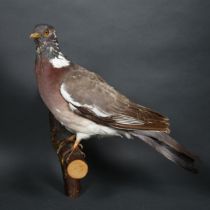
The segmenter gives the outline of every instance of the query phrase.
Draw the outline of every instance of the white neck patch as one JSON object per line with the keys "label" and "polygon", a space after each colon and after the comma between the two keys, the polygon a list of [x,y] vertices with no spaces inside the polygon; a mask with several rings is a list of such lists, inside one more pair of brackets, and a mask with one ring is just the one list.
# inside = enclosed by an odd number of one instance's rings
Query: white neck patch
{"label": "white neck patch", "polygon": [[70,61],[65,58],[62,53],[59,53],[58,57],[55,57],[49,60],[49,61],[53,66],[55,68],[62,68],[70,65]]}

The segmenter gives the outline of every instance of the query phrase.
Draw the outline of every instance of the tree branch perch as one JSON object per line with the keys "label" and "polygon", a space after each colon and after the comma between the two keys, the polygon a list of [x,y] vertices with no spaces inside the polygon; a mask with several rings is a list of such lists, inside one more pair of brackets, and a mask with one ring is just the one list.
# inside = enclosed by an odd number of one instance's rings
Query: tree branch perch
{"label": "tree branch perch", "polygon": [[80,193],[80,179],[84,178],[87,174],[88,170],[88,166],[84,159],[85,159],[85,156],[80,147],[76,148],[71,154],[71,150],[75,140],[75,135],[71,134],[70,136],[65,137],[61,140],[59,136],[60,136],[64,133],[65,129],[54,117],[51,113],[49,113],[50,131],[52,144],[57,153],[60,163],[63,175],[64,185],[64,189],[67,196],[74,198],[78,197]]}

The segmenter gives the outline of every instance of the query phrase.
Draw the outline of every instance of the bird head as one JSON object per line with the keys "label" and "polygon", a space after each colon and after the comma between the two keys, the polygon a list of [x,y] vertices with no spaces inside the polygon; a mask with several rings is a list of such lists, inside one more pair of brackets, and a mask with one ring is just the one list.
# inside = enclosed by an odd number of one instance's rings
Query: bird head
{"label": "bird head", "polygon": [[39,24],[34,27],[33,33],[30,34],[30,38],[31,38],[35,41],[36,49],[36,50],[38,57],[43,57],[47,58],[52,65],[56,68],[60,68],[65,67],[70,65],[70,61],[66,58],[60,50],[54,27],[50,25],[46,24]]}
{"label": "bird head", "polygon": [[55,30],[53,26],[46,24],[39,24],[34,27],[33,33],[30,34],[30,38],[31,38],[36,42],[34,43],[38,46],[46,45],[52,43],[57,43],[57,40]]}

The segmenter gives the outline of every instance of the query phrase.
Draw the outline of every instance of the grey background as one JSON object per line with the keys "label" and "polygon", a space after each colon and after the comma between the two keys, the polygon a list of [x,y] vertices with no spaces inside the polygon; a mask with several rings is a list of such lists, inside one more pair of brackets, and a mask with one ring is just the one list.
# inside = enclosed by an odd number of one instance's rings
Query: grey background
{"label": "grey background", "polygon": [[[210,97],[210,64],[209,60],[210,52],[210,4],[208,0],[184,0],[180,1],[154,0],[109,0],[103,1],[93,0],[27,1],[1,0],[0,15],[1,34],[0,63],[1,124],[0,155],[0,210],[21,209],[118,209],[197,209],[210,209],[210,141],[209,137],[210,115],[209,107]],[[167,115],[171,120],[172,136],[202,158],[200,174],[193,175],[169,162],[146,145],[138,140],[128,140],[115,138],[105,139],[94,139],[84,142],[85,151],[90,168],[88,176],[82,183],[83,189],[80,199],[72,200],[64,196],[62,181],[59,164],[50,142],[48,129],[48,113],[37,93],[33,69],[35,53],[33,42],[27,38],[36,23],[51,23],[56,27],[62,51],[75,62],[80,64],[98,73],[110,83],[133,100]]]}

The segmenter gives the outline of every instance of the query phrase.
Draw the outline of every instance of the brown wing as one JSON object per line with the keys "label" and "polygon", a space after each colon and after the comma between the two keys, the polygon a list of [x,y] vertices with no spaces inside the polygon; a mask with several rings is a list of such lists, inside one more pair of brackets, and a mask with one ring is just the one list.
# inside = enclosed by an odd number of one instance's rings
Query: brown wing
{"label": "brown wing", "polygon": [[153,111],[150,109],[134,103],[129,100],[128,98],[121,94],[112,87],[105,82],[101,77],[96,74],[85,69],[78,65],[71,65],[69,71],[65,77],[61,86],[61,93],[65,99],[70,103],[71,107],[74,106],[76,112],[79,114],[100,124],[103,124],[114,128],[126,130],[134,130],[138,129],[149,130],[155,130],[160,131],[169,132],[169,123],[167,118],[158,113]]}

